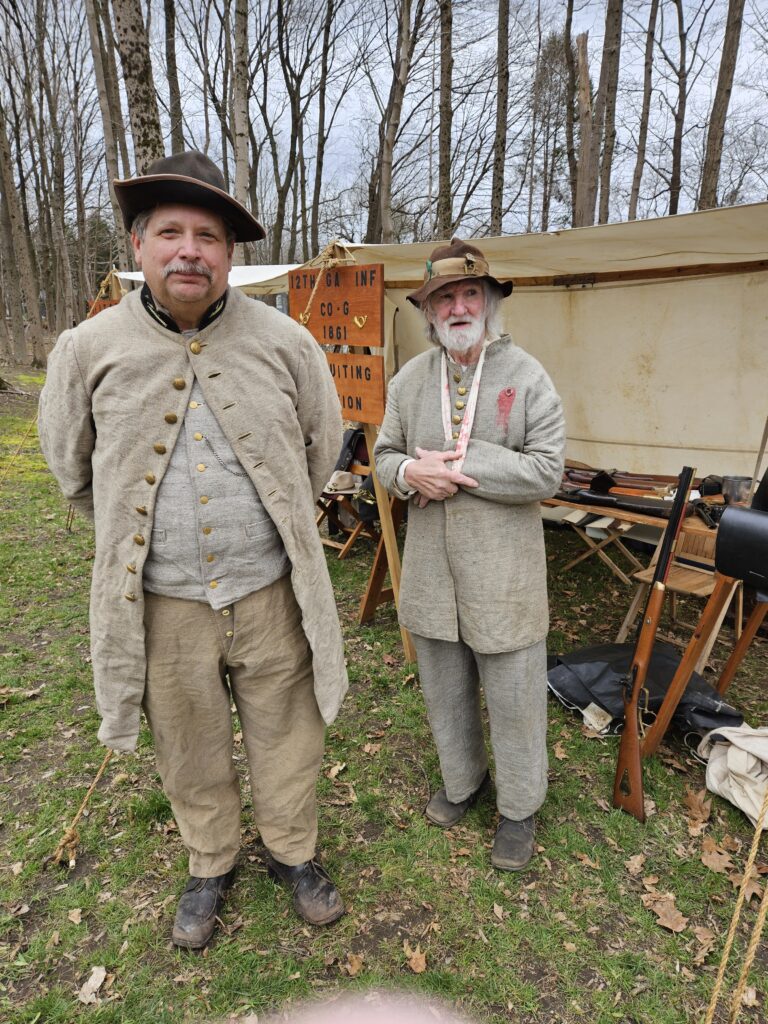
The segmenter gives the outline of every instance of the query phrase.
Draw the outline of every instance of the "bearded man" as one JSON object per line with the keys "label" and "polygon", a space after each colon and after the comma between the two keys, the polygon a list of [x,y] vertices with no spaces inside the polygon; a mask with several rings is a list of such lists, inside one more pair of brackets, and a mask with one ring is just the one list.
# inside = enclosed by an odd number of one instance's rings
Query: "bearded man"
{"label": "bearded man", "polygon": [[480,711],[479,687],[481,683],[488,709],[499,819],[491,860],[499,870],[520,870],[529,863],[534,851],[534,815],[544,801],[547,785],[546,722],[546,637],[548,626],[545,549],[539,501],[557,491],[563,470],[564,424],[560,400],[543,367],[500,330],[499,303],[513,287],[494,278],[480,249],[456,238],[432,252],[421,288],[407,297],[424,313],[428,337],[436,347],[409,361],[390,383],[385,417],[375,449],[376,471],[386,488],[403,499],[411,497],[400,594],[400,620],[413,634],[428,716],[437,748],[444,785],[431,798],[424,813],[431,822],[446,829],[456,824],[490,783]]}
{"label": "bearded man", "polygon": [[40,406],[40,444],[66,498],[95,523],[96,544],[90,615],[93,669],[102,743],[118,751],[135,748],[143,707],[153,738],[162,782],[189,854],[189,880],[178,904],[172,936],[175,945],[199,949],[210,941],[237,860],[240,838],[240,791],[233,760],[232,701],[237,709],[251,773],[253,815],[268,853],[269,872],[292,890],[295,910],[311,924],[329,924],[345,911],[335,886],[314,856],[318,829],[315,788],[324,748],[324,724],[335,717],[347,685],[338,617],[313,509],[337,458],[342,434],[339,404],[322,351],[307,331],[280,313],[228,286],[234,243],[264,238],[264,230],[245,208],[226,193],[222,172],[202,153],[189,152],[156,161],[143,176],[113,183],[146,284],[112,308],[60,335],[50,359]]}

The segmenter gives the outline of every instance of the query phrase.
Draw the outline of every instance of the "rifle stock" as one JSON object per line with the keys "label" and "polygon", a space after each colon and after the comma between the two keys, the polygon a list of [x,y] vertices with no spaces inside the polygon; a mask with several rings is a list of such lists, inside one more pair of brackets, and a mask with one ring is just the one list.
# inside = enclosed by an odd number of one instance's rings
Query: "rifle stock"
{"label": "rifle stock", "polygon": [[613,806],[633,815],[642,824],[645,820],[640,732],[640,698],[645,685],[656,635],[663,608],[666,590],[666,581],[673,558],[676,541],[686,513],[687,503],[695,473],[692,467],[684,467],[680,477],[668,524],[661,542],[652,585],[644,613],[629,673],[624,684],[624,725],[621,735],[613,793]]}

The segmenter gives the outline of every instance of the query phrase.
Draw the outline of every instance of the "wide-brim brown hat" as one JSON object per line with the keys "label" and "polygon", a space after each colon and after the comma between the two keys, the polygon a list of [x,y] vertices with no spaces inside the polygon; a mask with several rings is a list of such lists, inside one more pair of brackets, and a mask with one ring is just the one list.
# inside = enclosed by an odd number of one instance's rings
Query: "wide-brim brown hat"
{"label": "wide-brim brown hat", "polygon": [[490,274],[488,262],[479,248],[454,236],[449,245],[443,245],[434,249],[426,263],[424,282],[420,288],[407,296],[408,300],[420,308],[430,294],[449,283],[469,278],[488,279],[505,297],[509,296],[513,288],[512,282],[501,282]]}
{"label": "wide-brim brown hat", "polygon": [[215,212],[231,225],[237,242],[256,241],[265,238],[265,230],[246,208],[226,192],[223,173],[205,154],[195,151],[186,152],[159,159],[151,164],[146,174],[131,179],[115,180],[113,184],[126,229],[130,232],[134,219],[138,214],[161,204],[180,204],[201,207]]}

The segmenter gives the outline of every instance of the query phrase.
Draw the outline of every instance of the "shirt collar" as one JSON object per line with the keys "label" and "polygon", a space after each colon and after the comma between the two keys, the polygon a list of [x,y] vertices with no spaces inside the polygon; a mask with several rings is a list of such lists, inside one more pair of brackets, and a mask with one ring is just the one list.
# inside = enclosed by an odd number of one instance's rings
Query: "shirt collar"
{"label": "shirt collar", "polygon": [[[168,311],[155,300],[148,286],[145,282],[141,290],[141,301],[148,314],[165,328],[176,333],[183,333]],[[225,307],[228,293],[228,289],[207,308],[202,317],[196,331],[200,331],[215,321],[222,313]]]}

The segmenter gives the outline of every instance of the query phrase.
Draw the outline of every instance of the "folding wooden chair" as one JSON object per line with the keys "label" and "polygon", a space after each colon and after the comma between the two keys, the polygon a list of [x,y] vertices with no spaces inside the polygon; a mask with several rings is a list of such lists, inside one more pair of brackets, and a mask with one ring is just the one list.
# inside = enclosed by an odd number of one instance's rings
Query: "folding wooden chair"
{"label": "folding wooden chair", "polygon": [[[363,534],[378,544],[380,535],[371,522],[365,521],[353,503],[350,495],[331,491],[322,493],[317,502],[319,512],[315,522],[318,528],[325,519],[329,527],[329,536],[320,535],[323,544],[339,551],[338,559],[346,558],[358,538]],[[355,444],[352,455],[352,460],[348,465],[346,471],[357,476],[367,476],[371,473],[365,437],[361,433]],[[342,535],[344,540],[336,540],[331,533],[331,528],[336,535]],[[347,522],[343,521],[340,514],[343,510],[347,517]]]}
{"label": "folding wooden chair", "polygon": [[[696,522],[696,529],[683,527],[666,584],[666,592],[669,596],[670,621],[674,624],[679,624],[677,600],[679,595],[697,597],[707,602],[715,589],[715,568],[714,563],[716,531],[698,527]],[[730,591],[720,613],[719,620],[709,634],[708,639],[700,653],[696,665],[696,672],[703,671],[730,605],[735,599],[735,628],[737,640],[740,635],[743,612],[743,592],[741,582],[733,579]],[[644,607],[653,577],[656,558],[655,554],[649,567],[633,574],[638,586],[626,616],[616,638],[617,644],[625,641],[638,616]]]}

